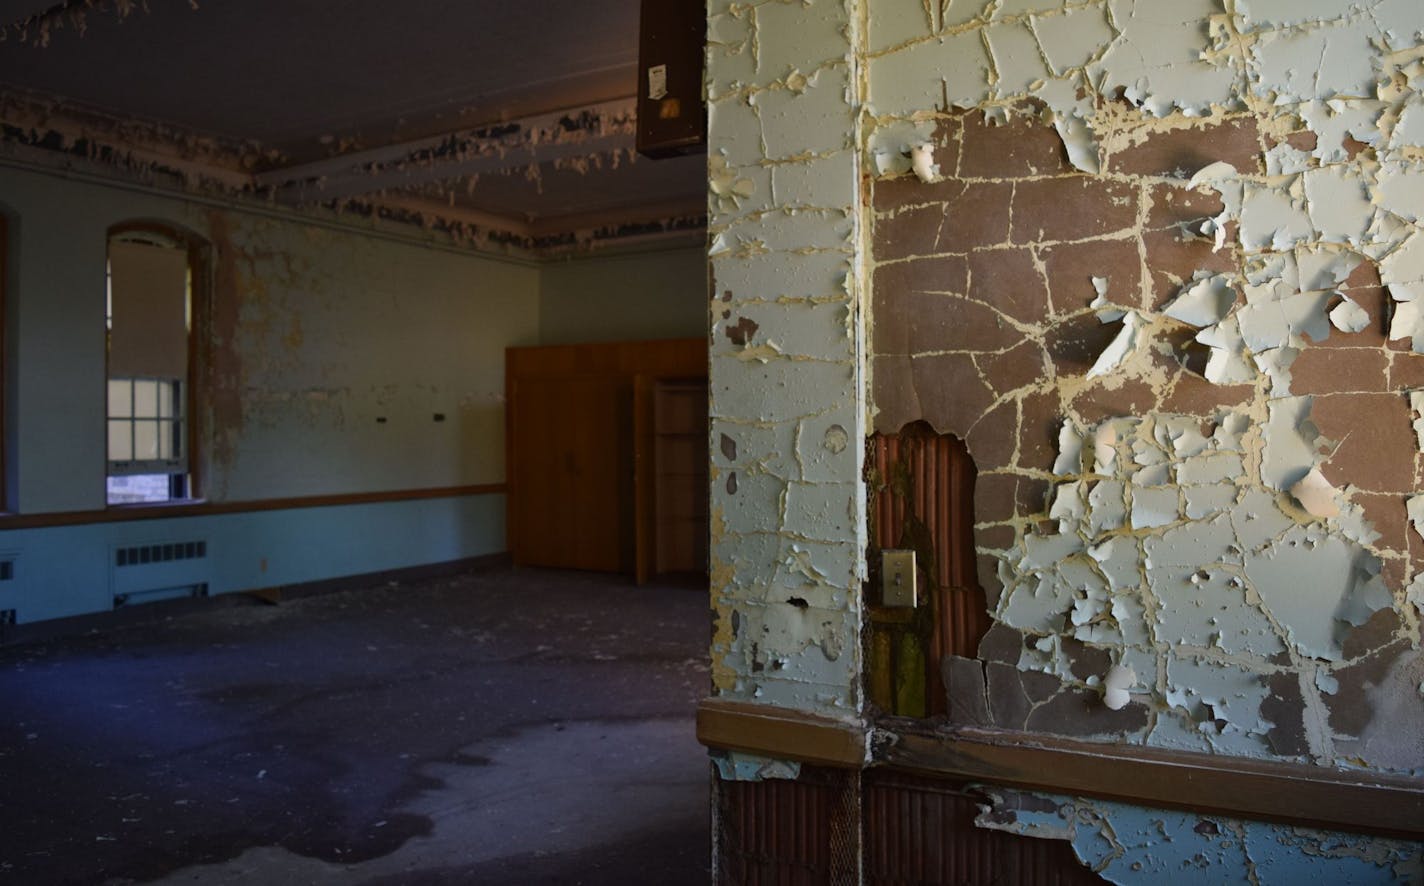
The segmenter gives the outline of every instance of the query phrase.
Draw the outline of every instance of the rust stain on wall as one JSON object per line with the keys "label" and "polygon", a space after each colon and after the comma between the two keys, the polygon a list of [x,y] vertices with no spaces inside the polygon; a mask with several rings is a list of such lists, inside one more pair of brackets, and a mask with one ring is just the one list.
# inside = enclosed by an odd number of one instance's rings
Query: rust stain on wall
{"label": "rust stain on wall", "polygon": [[235,441],[241,436],[244,417],[242,392],[243,363],[239,340],[239,325],[242,298],[240,278],[229,216],[221,211],[214,210],[207,213],[207,228],[213,254],[213,278],[209,313],[211,328],[208,375],[207,427],[212,429],[210,456],[216,475],[222,476],[233,461]]}

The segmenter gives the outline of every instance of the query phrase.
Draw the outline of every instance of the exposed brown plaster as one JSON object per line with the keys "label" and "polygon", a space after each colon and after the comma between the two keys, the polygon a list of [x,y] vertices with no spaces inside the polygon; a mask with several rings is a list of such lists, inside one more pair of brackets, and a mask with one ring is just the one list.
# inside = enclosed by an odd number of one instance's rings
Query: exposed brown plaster
{"label": "exposed brown plaster", "polygon": [[[1264,139],[1248,116],[1210,125],[1220,144],[1191,129],[1139,133],[1124,147],[1108,146],[1103,174],[1094,178],[1019,152],[976,153],[973,180],[947,175],[929,184],[902,177],[873,188],[876,426],[886,429],[923,417],[941,432],[963,435],[982,471],[976,505],[981,551],[1001,550],[1034,532],[1050,536],[1058,530],[1043,520],[1053,502],[1042,476],[1055,469],[1065,414],[1084,428],[1100,427],[1122,416],[1192,414],[1208,418],[1199,431],[1210,435],[1223,408],[1262,409],[1267,391],[1260,384],[1220,385],[1203,378],[1208,350],[1194,341],[1195,329],[1168,325],[1157,334],[1173,346],[1144,350],[1130,373],[1084,378],[1119,336],[1121,324],[1105,321],[1087,306],[1097,293],[1110,305],[1160,312],[1204,274],[1237,274],[1244,258],[1231,244],[1219,249],[1191,229],[1204,215],[1222,211],[1219,198],[1164,181],[1223,151],[1241,171],[1261,174]],[[1406,578],[1401,496],[1416,488],[1416,444],[1407,397],[1385,391],[1394,359],[1410,373],[1414,358],[1383,345],[1382,289],[1370,262],[1362,262],[1338,288],[1372,314],[1365,331],[1352,336],[1335,331],[1324,350],[1303,350],[1291,392],[1315,394],[1311,416],[1327,454],[1321,471],[1339,489],[1349,484],[1366,518],[1390,505],[1392,529],[1375,540],[1385,577],[1396,587]],[[988,667],[987,715],[994,725],[1091,735],[1115,735],[1094,691],[1070,688],[1038,696],[1015,681],[1036,653],[1019,648],[1017,658]],[[1261,738],[1277,754],[1303,755],[1319,749],[1303,724],[1313,703],[1300,692],[1302,662],[1262,646],[1272,662],[1259,678],[1260,714],[1275,723]],[[1106,648],[1082,646],[1061,653],[1078,688],[1101,678]],[[965,166],[970,127],[952,121],[974,119],[973,113],[939,124],[936,154]],[[1009,224],[993,211],[961,213],[955,205],[973,187],[992,187],[1009,196]],[[1191,716],[1213,732],[1225,732],[1243,711],[1200,703]],[[1000,589],[1000,557],[981,556],[980,578],[994,606]],[[1028,113],[1010,114],[1000,130],[1025,134],[1044,128]],[[1133,703],[1132,734],[1142,741],[1152,724],[1148,707]],[[1188,676],[1158,675],[1157,691]],[[1188,507],[1205,507],[1207,499],[1188,498]],[[955,236],[942,236],[951,218]]]}
{"label": "exposed brown plaster", "polygon": [[1103,167],[1104,173],[1146,177],[1164,177],[1185,180],[1213,162],[1226,162],[1244,174],[1263,173],[1261,157],[1263,152],[1262,137],[1255,116],[1235,116],[1201,125],[1192,125],[1186,120],[1176,121],[1180,128],[1153,131],[1145,120],[1140,129],[1126,129],[1109,145]]}
{"label": "exposed brown plaster", "polygon": [[734,324],[729,324],[724,327],[727,338],[734,344],[740,347],[744,347],[748,345],[759,327],[758,323],[747,317],[742,317]]}

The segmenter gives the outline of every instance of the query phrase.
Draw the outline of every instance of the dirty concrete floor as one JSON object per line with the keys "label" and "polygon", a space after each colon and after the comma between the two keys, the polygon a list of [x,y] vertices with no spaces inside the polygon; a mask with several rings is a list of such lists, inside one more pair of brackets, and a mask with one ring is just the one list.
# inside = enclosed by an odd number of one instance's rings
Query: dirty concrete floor
{"label": "dirty concrete floor", "polygon": [[527,570],[506,570],[292,599],[277,606],[229,601],[206,610],[0,649],[0,883],[545,884],[705,883],[708,878],[708,760],[694,737],[693,710],[707,683],[708,608],[705,586],[634,586],[620,577]]}

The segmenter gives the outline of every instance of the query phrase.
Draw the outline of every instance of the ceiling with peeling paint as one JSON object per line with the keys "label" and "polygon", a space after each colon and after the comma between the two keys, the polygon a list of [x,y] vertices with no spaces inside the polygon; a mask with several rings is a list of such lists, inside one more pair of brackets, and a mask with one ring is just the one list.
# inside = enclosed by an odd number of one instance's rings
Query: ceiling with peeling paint
{"label": "ceiling with peeling paint", "polygon": [[[25,18],[56,10],[53,0],[0,0],[0,22],[11,22],[0,45],[0,80],[7,92],[117,118],[161,124],[169,131],[242,145],[250,171],[272,174],[348,153],[364,165],[370,152],[508,121],[632,98],[636,88],[638,0],[600,0],[575,4],[544,1],[514,4],[482,0],[426,0],[412,5],[373,0],[269,0],[256,2],[155,0],[125,16],[121,5],[70,0],[71,9],[97,5],[77,19],[64,12],[44,34]],[[496,146],[508,163],[469,174],[457,167],[421,175],[413,185],[400,175],[345,176],[338,196],[452,213],[469,212],[512,220],[545,232],[579,222],[620,223],[651,215],[699,214],[704,201],[704,161],[700,156],[654,161],[635,155],[630,132],[552,161]]]}

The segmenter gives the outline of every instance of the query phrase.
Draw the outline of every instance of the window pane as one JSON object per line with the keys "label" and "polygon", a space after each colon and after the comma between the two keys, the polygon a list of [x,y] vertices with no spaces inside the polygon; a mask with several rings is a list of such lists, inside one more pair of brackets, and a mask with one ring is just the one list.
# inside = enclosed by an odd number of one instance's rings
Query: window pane
{"label": "window pane", "polygon": [[158,381],[158,410],[156,414],[160,417],[165,418],[173,417],[174,393],[175,384],[171,381]]}
{"label": "window pane", "polygon": [[158,415],[158,382],[150,380],[134,380],[134,416],[144,418],[152,418]]}
{"label": "window pane", "polygon": [[112,461],[127,461],[133,458],[129,421],[109,421],[108,426],[108,458]]}
{"label": "window pane", "polygon": [[126,417],[131,415],[131,381],[127,379],[110,379],[108,383],[108,416],[113,417]]}
{"label": "window pane", "polygon": [[158,421],[134,421],[134,459],[139,460],[153,460],[159,457],[158,433],[159,427]]}
{"label": "window pane", "polygon": [[162,459],[170,459],[174,457],[174,434],[175,424],[171,421],[164,420],[157,423],[158,429],[158,457]]}
{"label": "window pane", "polygon": [[137,475],[107,478],[108,504],[123,504],[170,501],[171,475],[163,474],[155,475]]}

